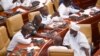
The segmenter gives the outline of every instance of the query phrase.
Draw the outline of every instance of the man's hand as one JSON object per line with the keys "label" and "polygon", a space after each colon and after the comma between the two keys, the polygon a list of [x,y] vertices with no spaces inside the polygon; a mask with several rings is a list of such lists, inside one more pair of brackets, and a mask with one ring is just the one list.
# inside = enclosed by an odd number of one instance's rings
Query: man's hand
{"label": "man's hand", "polygon": [[84,12],[84,9],[80,9],[79,13],[80,12]]}

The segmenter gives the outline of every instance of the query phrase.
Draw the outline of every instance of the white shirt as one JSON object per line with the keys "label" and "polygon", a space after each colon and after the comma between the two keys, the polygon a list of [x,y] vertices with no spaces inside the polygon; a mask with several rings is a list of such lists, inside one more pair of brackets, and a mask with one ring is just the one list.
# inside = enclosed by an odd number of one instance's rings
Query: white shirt
{"label": "white shirt", "polygon": [[85,51],[80,48],[83,47],[84,47],[89,49],[90,52],[90,47],[90,46],[88,42],[88,40],[87,40],[85,35],[79,31],[77,36],[75,37],[73,37],[70,33],[70,29],[65,36],[63,41],[63,45],[70,45],[71,47],[74,51],[74,56],[81,56],[79,55],[83,56],[87,56],[85,55]]}
{"label": "white shirt", "polygon": [[30,39],[32,38],[25,39],[21,32],[22,31],[17,32],[13,37],[13,38],[10,43],[7,49],[9,51],[13,51],[17,44],[19,43],[26,44],[30,44],[32,40]]}
{"label": "white shirt", "polygon": [[24,0],[24,3],[23,1],[22,6],[27,7],[32,6],[32,2],[34,1],[31,0]]}
{"label": "white shirt", "polygon": [[12,4],[12,0],[1,0],[1,4],[4,10],[7,10],[11,9],[13,5]]}
{"label": "white shirt", "polygon": [[39,3],[46,3],[48,1],[46,0],[37,0],[41,2]]}
{"label": "white shirt", "polygon": [[46,25],[51,23],[51,17],[50,19],[51,15],[46,16],[42,16],[40,13],[41,19],[42,17],[42,22],[40,23],[46,24]]}
{"label": "white shirt", "polygon": [[58,11],[61,17],[64,18],[69,18],[69,13],[75,13],[80,11],[76,9],[75,9],[71,6],[66,7],[62,2],[60,6],[59,5]]}
{"label": "white shirt", "polygon": [[11,8],[15,8],[17,6],[21,6],[21,4],[22,4],[20,0],[15,1],[17,2],[12,3],[13,5],[14,6]]}

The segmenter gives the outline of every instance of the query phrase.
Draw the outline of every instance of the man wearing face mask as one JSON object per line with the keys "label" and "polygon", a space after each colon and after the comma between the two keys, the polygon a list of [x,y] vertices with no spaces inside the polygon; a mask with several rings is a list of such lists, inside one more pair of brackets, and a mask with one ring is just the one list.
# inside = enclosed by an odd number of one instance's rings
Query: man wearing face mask
{"label": "man wearing face mask", "polygon": [[81,27],[76,24],[77,23],[71,22],[70,27],[70,29],[65,36],[63,41],[63,45],[74,50],[74,56],[91,56],[90,53],[90,47],[87,39],[86,38],[86,37],[83,33],[79,31],[80,28]]}
{"label": "man wearing face mask", "polygon": [[7,51],[7,56],[9,56],[10,52],[11,54],[12,52],[16,46],[16,45],[20,43],[23,44],[30,44],[32,42],[31,38],[28,38],[30,34],[34,28],[29,25],[31,24],[28,23],[24,25],[21,30],[16,33],[13,37],[13,38],[8,46]]}

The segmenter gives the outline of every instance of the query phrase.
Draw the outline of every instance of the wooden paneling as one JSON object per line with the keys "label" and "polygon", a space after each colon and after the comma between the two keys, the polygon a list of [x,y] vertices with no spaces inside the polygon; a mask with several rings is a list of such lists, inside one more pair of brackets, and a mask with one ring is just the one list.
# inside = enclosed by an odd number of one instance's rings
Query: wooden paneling
{"label": "wooden paneling", "polygon": [[73,0],[74,3],[81,8],[86,8],[90,6],[95,6],[97,0]]}

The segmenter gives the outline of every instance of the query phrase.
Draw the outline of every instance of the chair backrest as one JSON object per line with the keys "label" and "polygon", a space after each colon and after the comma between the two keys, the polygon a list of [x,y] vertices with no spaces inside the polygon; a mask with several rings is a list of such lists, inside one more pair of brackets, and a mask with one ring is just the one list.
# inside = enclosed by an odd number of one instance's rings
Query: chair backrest
{"label": "chair backrest", "polygon": [[79,24],[80,28],[80,31],[84,33],[86,36],[90,44],[91,42],[92,44],[92,33],[91,24]]}
{"label": "chair backrest", "polygon": [[28,15],[28,16],[30,23],[33,19],[34,21],[34,16],[40,14],[40,12],[38,11],[34,11],[36,12],[30,12]]}
{"label": "chair backrest", "polygon": [[23,22],[22,15],[20,14],[16,14],[18,15],[15,15],[7,19],[6,22],[7,27],[10,37],[11,37],[18,31],[19,31],[24,24]]}
{"label": "chair backrest", "polygon": [[54,0],[53,2],[56,10],[58,10],[60,0]]}
{"label": "chair backrest", "polygon": [[74,51],[71,49],[67,49],[67,47],[61,46],[50,46],[48,49],[48,56],[74,56]]}
{"label": "chair backrest", "polygon": [[49,0],[46,4],[46,5],[48,9],[49,14],[52,15],[53,15],[54,11],[53,4],[51,0]]}
{"label": "chair backrest", "polygon": [[100,8],[100,0],[97,0],[96,5],[96,7]]}
{"label": "chair backrest", "polygon": [[100,33],[100,22],[98,22],[98,23],[99,35]]}
{"label": "chair backrest", "polygon": [[3,56],[1,55],[6,54],[6,50],[8,45],[10,41],[10,38],[9,40],[8,35],[5,27],[3,26],[1,26],[0,29],[0,56]]}

